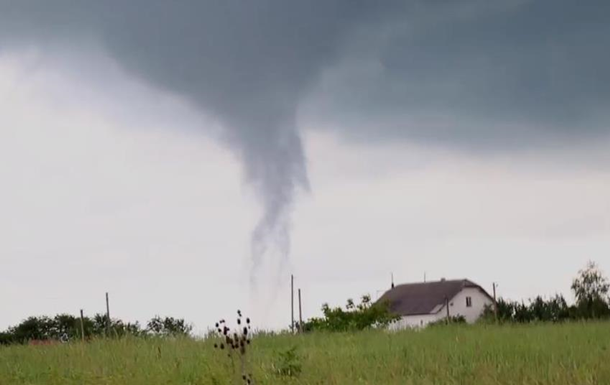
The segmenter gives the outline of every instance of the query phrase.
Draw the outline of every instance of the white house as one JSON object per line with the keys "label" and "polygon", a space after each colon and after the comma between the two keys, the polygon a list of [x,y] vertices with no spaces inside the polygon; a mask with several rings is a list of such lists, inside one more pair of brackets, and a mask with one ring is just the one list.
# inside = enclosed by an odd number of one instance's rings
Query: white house
{"label": "white house", "polygon": [[461,280],[444,280],[432,282],[414,283],[398,285],[386,292],[378,301],[389,303],[390,311],[401,316],[400,320],[392,325],[392,329],[423,327],[432,322],[445,319],[448,317],[463,316],[468,323],[474,323],[482,314],[486,306],[493,306],[493,299],[482,287],[471,281],[465,279]]}

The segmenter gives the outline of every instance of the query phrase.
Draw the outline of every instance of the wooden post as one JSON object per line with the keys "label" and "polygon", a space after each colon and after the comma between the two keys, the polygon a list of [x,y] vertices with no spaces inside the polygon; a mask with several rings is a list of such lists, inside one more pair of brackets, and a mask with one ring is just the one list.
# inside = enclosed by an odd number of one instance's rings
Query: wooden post
{"label": "wooden post", "polygon": [[291,275],[291,330],[294,334],[295,328],[294,309],[294,277],[295,276]]}
{"label": "wooden post", "polygon": [[80,313],[80,318],[81,334],[82,340],[84,343],[85,339],[85,335],[84,322],[84,318],[83,311],[81,308]]}
{"label": "wooden post", "polygon": [[110,328],[111,322],[109,306],[109,295],[107,291],[106,293],[106,306],[107,310],[106,317],[106,336],[109,337],[110,335]]}
{"label": "wooden post", "polygon": [[298,295],[299,311],[299,332],[301,333],[303,332],[303,328],[302,309],[301,294],[301,290],[299,287],[298,291]]}
{"label": "wooden post", "polygon": [[494,281],[493,286],[493,293],[494,309],[494,313],[496,324],[498,321],[498,310],[496,293],[497,285]]}

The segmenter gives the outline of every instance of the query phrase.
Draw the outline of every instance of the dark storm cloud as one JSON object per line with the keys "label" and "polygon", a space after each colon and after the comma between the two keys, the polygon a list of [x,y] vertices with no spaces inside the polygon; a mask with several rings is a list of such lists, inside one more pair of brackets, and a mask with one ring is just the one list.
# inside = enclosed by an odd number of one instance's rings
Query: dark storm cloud
{"label": "dark storm cloud", "polygon": [[610,133],[610,1],[579,2],[550,0],[514,2],[507,6],[461,12],[457,9],[447,12],[434,6],[425,7],[423,14],[405,15],[406,22],[394,22],[383,32],[362,44],[356,41],[342,52],[342,62],[329,72],[319,92],[314,92],[306,112],[317,115],[320,120],[330,120],[345,133],[362,140],[375,141],[404,139],[434,142],[471,149],[500,150],[536,145],[546,141],[590,140]]}
{"label": "dark storm cloud", "polygon": [[609,102],[610,32],[608,0],[578,2],[565,0],[442,1],[325,0],[313,1],[268,0],[188,0],[176,1],[156,0],[108,1],[88,0],[0,0],[0,52],[10,46],[58,41],[76,46],[95,39],[130,73],[158,87],[182,95],[225,124],[227,140],[242,159],[248,180],[254,185],[264,207],[264,215],[253,236],[255,263],[271,240],[285,253],[289,252],[288,215],[296,188],[308,188],[302,143],[296,127],[296,111],[308,96],[307,110],[322,120],[334,121],[342,134],[370,141],[403,139],[432,141],[461,146],[498,148],[546,138],[591,137],[608,132],[604,114]]}

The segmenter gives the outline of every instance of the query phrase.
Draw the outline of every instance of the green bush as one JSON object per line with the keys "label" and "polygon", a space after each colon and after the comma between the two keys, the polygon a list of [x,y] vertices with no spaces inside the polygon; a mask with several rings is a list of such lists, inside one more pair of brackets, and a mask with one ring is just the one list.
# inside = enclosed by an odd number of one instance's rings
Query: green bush
{"label": "green bush", "polygon": [[323,318],[312,318],[303,324],[303,331],[323,331],[340,332],[361,330],[378,327],[385,327],[401,317],[390,312],[388,303],[372,303],[370,296],[366,295],[361,298],[361,303],[357,305],[350,298],[344,310],[340,307],[331,308],[327,303],[322,306]]}
{"label": "green bush", "polygon": [[302,369],[299,357],[296,351],[298,347],[294,346],[293,347],[283,352],[279,352],[277,362],[274,366],[276,373],[281,376],[290,377],[297,377],[301,373]]}

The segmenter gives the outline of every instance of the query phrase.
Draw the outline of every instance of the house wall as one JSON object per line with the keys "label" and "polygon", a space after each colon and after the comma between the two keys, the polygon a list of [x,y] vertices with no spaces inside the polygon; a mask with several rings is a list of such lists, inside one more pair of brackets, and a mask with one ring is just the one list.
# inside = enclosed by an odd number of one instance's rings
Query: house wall
{"label": "house wall", "polygon": [[437,314],[423,315],[405,316],[390,326],[390,330],[396,330],[410,328],[414,328],[425,327],[430,323],[438,320],[444,318],[438,312]]}
{"label": "house wall", "polygon": [[[450,316],[463,316],[468,323],[475,323],[484,311],[485,306],[493,304],[493,301],[484,294],[478,288],[465,288],[452,299],[449,301]],[[445,319],[447,314],[446,307],[442,306],[439,311],[433,314],[425,315],[421,315],[405,316],[390,326],[390,330],[396,330],[408,328],[413,328],[426,327],[429,323]],[[472,307],[467,307],[466,298],[469,297],[472,299]]]}
{"label": "house wall", "polygon": [[[463,315],[468,323],[474,323],[483,313],[485,306],[494,304],[492,300],[476,288],[465,288],[450,301],[450,315],[453,316]],[[472,307],[467,307],[466,298],[468,297],[472,298]],[[446,317],[446,310],[443,306],[441,313]]]}

